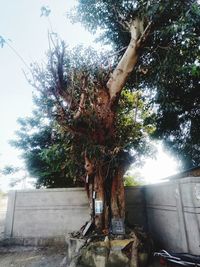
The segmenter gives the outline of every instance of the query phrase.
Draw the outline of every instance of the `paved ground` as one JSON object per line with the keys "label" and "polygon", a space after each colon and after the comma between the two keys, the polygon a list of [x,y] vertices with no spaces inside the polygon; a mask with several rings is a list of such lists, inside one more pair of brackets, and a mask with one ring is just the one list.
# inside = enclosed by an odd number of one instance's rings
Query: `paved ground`
{"label": "paved ground", "polygon": [[[64,247],[60,248],[52,247],[41,248],[35,247],[14,246],[12,247],[0,247],[0,267],[67,267],[66,248]],[[155,263],[145,267],[159,267],[160,265],[156,263]]]}
{"label": "paved ground", "polygon": [[66,248],[57,248],[53,247],[49,248],[45,248],[25,247],[16,246],[14,247],[0,247],[0,267],[62,267],[66,267]]}

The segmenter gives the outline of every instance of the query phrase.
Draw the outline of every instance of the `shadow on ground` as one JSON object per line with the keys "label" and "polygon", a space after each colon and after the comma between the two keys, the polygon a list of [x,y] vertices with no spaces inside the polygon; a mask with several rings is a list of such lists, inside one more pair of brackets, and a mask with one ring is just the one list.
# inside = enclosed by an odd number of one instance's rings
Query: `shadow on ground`
{"label": "shadow on ground", "polygon": [[[66,254],[67,250],[66,247],[49,247],[41,248],[35,247],[13,246],[14,247],[11,246],[7,247],[0,247],[0,267],[67,267],[67,261]],[[146,267],[157,267],[161,266],[156,262]]]}

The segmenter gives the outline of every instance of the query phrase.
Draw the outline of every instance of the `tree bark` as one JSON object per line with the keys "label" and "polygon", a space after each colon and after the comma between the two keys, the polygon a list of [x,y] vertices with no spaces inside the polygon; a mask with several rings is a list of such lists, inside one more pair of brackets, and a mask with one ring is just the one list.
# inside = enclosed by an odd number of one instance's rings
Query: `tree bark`
{"label": "tree bark", "polygon": [[[110,173],[107,165],[101,162],[96,162],[95,167],[87,157],[85,157],[86,162],[85,167],[87,170],[87,187],[88,195],[90,203],[91,211],[91,216],[95,226],[95,229],[99,232],[108,233],[111,228],[111,220],[112,218],[125,220],[125,199],[124,190],[123,177],[125,170],[122,166],[115,169]],[[97,204],[102,203],[102,210],[98,210]]]}
{"label": "tree bark", "polygon": [[112,183],[111,194],[111,206],[112,218],[119,219],[125,219],[125,194],[123,181],[123,177],[124,173],[123,168],[119,168],[116,172],[116,174],[114,178]]}
{"label": "tree bark", "polygon": [[94,193],[93,198],[94,196],[94,202],[97,203],[97,201],[102,201],[102,210],[99,210],[99,212],[97,212],[97,208],[95,204],[95,223],[96,229],[100,230],[100,231],[106,228],[105,221],[105,191],[104,178],[102,174],[102,170],[101,166],[98,166],[96,172],[96,174],[94,178]]}
{"label": "tree bark", "polygon": [[[109,169],[104,162],[96,162],[96,159],[92,159],[92,161],[85,157],[85,168],[88,176],[90,177],[88,182],[89,184],[89,190],[90,204],[93,210],[92,215],[96,230],[101,232],[103,231],[108,232],[111,225],[111,219],[125,219],[125,198],[123,180],[123,176],[125,172],[124,166],[115,167],[110,174]],[[131,38],[130,42],[124,54],[107,83],[107,88],[98,88],[98,91],[96,99],[95,108],[96,113],[101,126],[95,132],[93,136],[93,140],[100,145],[106,145],[106,138],[114,139],[115,125],[115,118],[116,116],[114,107],[117,103],[118,98],[125,84],[128,77],[137,63],[139,51],[138,50],[141,44],[141,37],[143,33],[143,21],[136,19],[129,24],[129,27]],[[102,210],[97,211],[97,204],[99,204],[102,203]]]}
{"label": "tree bark", "polygon": [[134,68],[137,62],[138,58],[138,49],[140,45],[140,42],[138,42],[140,36],[142,35],[143,31],[143,21],[138,19],[135,19],[130,25],[130,29],[131,39],[129,44],[124,54],[107,83],[107,86],[109,90],[110,97],[111,99],[116,98],[119,93],[120,95],[120,93],[124,86],[128,77]]}

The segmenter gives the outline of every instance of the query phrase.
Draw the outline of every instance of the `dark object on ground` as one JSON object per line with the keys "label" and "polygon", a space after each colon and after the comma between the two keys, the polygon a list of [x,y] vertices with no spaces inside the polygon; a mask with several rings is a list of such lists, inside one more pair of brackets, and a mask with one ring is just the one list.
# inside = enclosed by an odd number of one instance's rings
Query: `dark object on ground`
{"label": "dark object on ground", "polygon": [[169,265],[171,266],[191,266],[200,267],[200,256],[184,253],[170,253],[164,250],[159,251],[161,252],[156,252],[155,251],[154,256],[158,256],[160,258],[160,262],[162,265],[170,266],[168,265],[166,264],[170,263],[173,265]]}

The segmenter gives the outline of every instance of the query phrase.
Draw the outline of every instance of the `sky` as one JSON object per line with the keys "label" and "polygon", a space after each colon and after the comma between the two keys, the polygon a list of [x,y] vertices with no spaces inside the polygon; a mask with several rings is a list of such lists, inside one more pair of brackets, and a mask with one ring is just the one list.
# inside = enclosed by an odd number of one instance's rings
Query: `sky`
{"label": "sky", "polygon": [[[40,62],[45,59],[45,53],[48,48],[48,41],[47,34],[51,24],[55,32],[71,46],[81,43],[85,45],[94,45],[94,41],[95,37],[88,32],[79,24],[72,25],[66,17],[66,14],[75,3],[75,0],[35,0],[31,1],[23,0],[0,0],[0,34],[8,43],[23,59],[27,65],[35,61]],[[0,169],[6,165],[23,166],[23,161],[19,158],[20,152],[9,145],[8,141],[14,138],[14,132],[18,129],[17,120],[18,117],[25,117],[30,115],[33,108],[32,99],[33,88],[29,85],[24,76],[22,69],[26,71],[27,67],[8,45],[0,49]],[[147,161],[142,171],[148,182],[157,181],[161,175],[158,170],[162,170],[162,175],[167,176],[177,172],[177,165],[174,159],[163,152],[162,145],[159,143],[158,148],[159,154],[157,159]],[[41,17],[41,6],[47,6],[52,10],[48,20],[46,17]],[[0,177],[0,190],[8,187],[8,181],[5,177]],[[163,172],[165,166],[168,161],[166,171]],[[98,48],[103,48],[99,44]]]}

